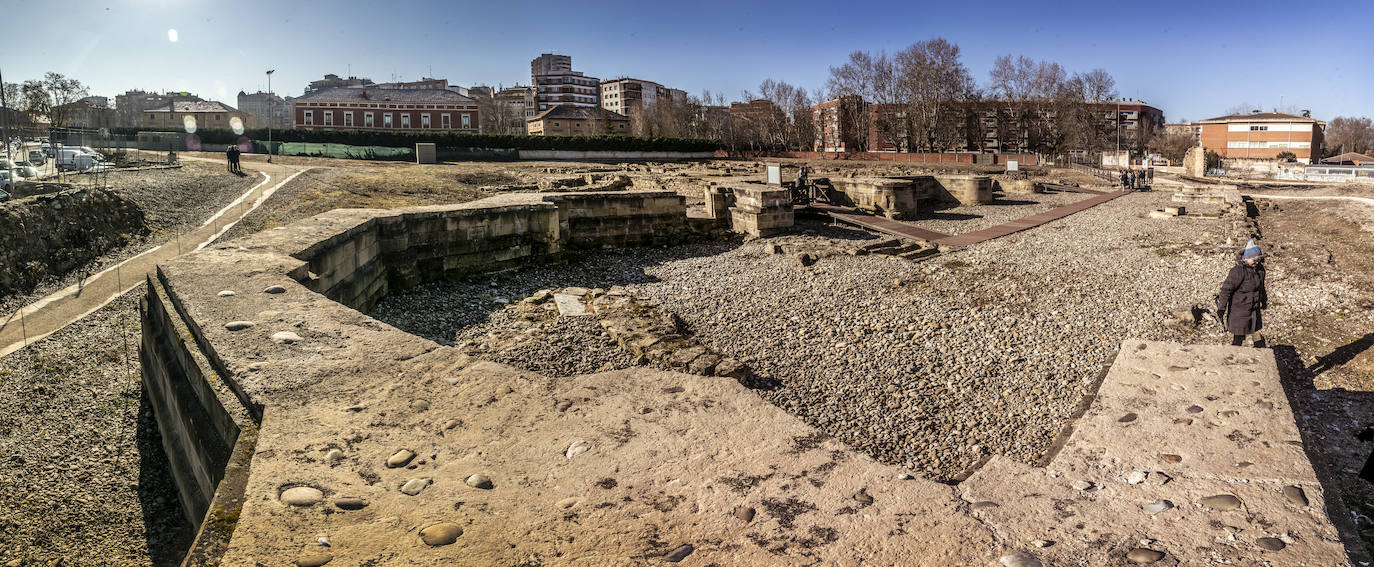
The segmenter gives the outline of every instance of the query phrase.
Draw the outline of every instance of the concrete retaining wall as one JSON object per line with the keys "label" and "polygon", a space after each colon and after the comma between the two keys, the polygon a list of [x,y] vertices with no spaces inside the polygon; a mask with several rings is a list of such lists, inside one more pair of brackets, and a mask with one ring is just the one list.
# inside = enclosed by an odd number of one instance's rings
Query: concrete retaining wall
{"label": "concrete retaining wall", "polygon": [[[460,205],[384,210],[337,210],[201,252],[206,255],[243,246],[271,252],[256,261],[279,264],[284,272],[308,288],[348,307],[366,311],[391,290],[438,279],[472,276],[535,262],[556,261],[564,250],[666,244],[695,238],[718,228],[713,219],[688,220],[684,198],[671,192],[625,192],[621,193],[513,194]],[[193,524],[207,526],[200,538],[229,538],[223,519],[232,516],[236,495],[216,494],[226,467],[245,449],[241,448],[262,412],[252,381],[244,381],[256,368],[241,369],[220,359],[210,341],[221,328],[202,328],[194,312],[185,308],[161,266],[142,302],[143,333],[140,348],[144,387],[154,408],[184,511]],[[197,550],[210,545],[198,541]]]}
{"label": "concrete retaining wall", "polygon": [[935,175],[928,178],[935,199],[950,202],[956,201],[961,205],[970,206],[991,203],[993,199],[991,178],[987,176],[967,175]]}
{"label": "concrete retaining wall", "polygon": [[113,192],[92,188],[78,188],[13,200],[0,204],[0,235],[4,235],[6,244],[0,246],[0,295],[26,291],[48,277],[66,273],[83,265],[114,247],[122,245],[132,236],[146,233],[144,214],[134,203]]}

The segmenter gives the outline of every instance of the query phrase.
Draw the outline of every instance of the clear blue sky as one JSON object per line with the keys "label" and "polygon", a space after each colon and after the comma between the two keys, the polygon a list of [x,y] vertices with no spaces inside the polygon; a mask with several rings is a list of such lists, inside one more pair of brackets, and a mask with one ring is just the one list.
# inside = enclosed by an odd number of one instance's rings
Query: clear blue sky
{"label": "clear blue sky", "polygon": [[[1373,7],[1351,3],[1324,3],[1331,13],[1301,10],[1294,2],[1217,2],[1206,0],[1114,3],[1106,1],[1058,3],[990,0],[973,5],[954,2],[618,2],[533,2],[496,0],[480,2],[341,1],[4,0],[7,27],[0,39],[0,69],[9,83],[34,78],[51,69],[82,80],[94,94],[112,96],[127,89],[186,90],[233,104],[237,91],[265,88],[264,70],[274,67],[273,91],[298,96],[307,82],[328,73],[362,75],[377,81],[412,80],[431,74],[460,85],[529,83],[529,61],[543,51],[572,55],[575,69],[602,78],[633,75],[698,94],[705,88],[735,98],[770,77],[813,89],[823,86],[829,66],[841,64],[852,50],[898,50],[913,42],[941,35],[962,46],[965,64],[981,84],[995,56],[1010,53],[1058,62],[1072,72],[1105,67],[1116,79],[1123,96],[1141,98],[1165,111],[1169,120],[1210,118],[1244,102],[1267,109],[1283,105],[1311,109],[1315,118],[1374,114],[1374,37],[1368,25]],[[168,40],[168,29],[177,29],[178,41]]]}

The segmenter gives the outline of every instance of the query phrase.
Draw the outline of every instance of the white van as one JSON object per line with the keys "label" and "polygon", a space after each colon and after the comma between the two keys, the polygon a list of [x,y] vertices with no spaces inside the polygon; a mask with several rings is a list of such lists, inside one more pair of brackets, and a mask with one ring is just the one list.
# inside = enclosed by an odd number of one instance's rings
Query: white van
{"label": "white van", "polygon": [[55,161],[58,169],[67,171],[74,170],[84,170],[89,169],[95,166],[97,162],[96,156],[83,152],[80,148],[70,147],[64,147],[59,149]]}

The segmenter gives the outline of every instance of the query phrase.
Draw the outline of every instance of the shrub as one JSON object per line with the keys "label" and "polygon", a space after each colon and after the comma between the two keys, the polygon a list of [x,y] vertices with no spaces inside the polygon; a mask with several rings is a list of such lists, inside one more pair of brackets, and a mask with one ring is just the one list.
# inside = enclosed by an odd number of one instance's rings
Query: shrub
{"label": "shrub", "polygon": [[1277,154],[1276,159],[1283,161],[1295,161],[1297,156],[1293,153],[1289,151],[1284,151]]}

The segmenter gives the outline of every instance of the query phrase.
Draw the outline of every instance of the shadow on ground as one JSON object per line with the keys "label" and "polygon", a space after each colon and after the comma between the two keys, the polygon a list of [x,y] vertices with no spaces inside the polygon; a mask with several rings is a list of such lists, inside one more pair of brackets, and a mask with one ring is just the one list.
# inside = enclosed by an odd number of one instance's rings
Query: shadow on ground
{"label": "shadow on ground", "polygon": [[1372,560],[1370,550],[1374,543],[1374,485],[1358,477],[1359,471],[1370,455],[1370,444],[1356,439],[1357,433],[1374,424],[1374,393],[1341,389],[1317,390],[1312,382],[1318,375],[1350,360],[1374,344],[1374,332],[1318,358],[1315,364],[1306,366],[1295,346],[1283,344],[1273,347],[1283,387],[1291,405],[1307,456],[1312,464],[1326,496],[1326,513],[1339,532],[1351,563],[1368,565]]}
{"label": "shadow on ground", "polygon": [[177,492],[167,457],[164,451],[153,408],[146,396],[142,397],[138,414],[137,445],[140,457],[138,496],[143,515],[148,556],[154,566],[179,566],[194,537],[193,529],[181,509]]}

